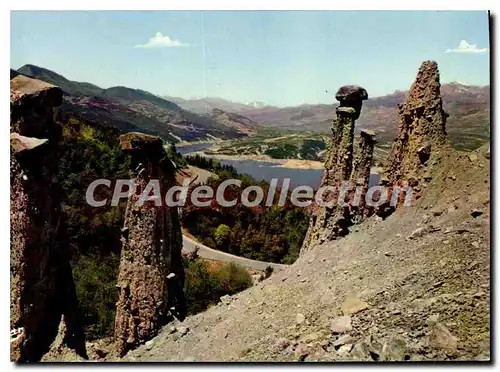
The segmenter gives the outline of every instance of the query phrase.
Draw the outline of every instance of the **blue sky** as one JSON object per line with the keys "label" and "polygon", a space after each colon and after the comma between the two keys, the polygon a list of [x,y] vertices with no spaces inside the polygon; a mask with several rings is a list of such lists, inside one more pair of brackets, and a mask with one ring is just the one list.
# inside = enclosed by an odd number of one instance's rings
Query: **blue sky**
{"label": "blue sky", "polygon": [[72,80],[91,82],[105,88],[116,85],[143,89],[156,94],[188,98],[202,96],[220,97],[238,102],[261,101],[274,105],[287,106],[308,103],[331,103],[336,89],[343,84],[358,84],[366,88],[370,96],[380,96],[398,89],[408,90],[422,60],[433,59],[439,63],[442,82],[457,81],[477,85],[489,85],[489,34],[487,13],[468,11],[398,11],[349,11],[154,11],[86,12],[66,11],[22,12],[11,12],[11,68],[17,68],[29,63],[49,68]]}

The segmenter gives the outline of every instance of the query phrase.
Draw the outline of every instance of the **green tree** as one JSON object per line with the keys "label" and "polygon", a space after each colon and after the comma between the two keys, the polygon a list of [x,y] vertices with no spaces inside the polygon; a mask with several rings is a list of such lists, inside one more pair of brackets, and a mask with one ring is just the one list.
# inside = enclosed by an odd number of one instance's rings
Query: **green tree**
{"label": "green tree", "polygon": [[118,272],[119,262],[119,255],[113,254],[102,256],[81,256],[73,266],[73,272],[77,295],[80,308],[83,314],[85,331],[87,340],[91,340],[104,337],[109,337],[113,335],[116,303],[118,299],[118,292],[116,286],[116,280]]}
{"label": "green tree", "polygon": [[218,247],[222,247],[222,246],[226,245],[229,239],[231,230],[230,227],[224,224],[220,224],[216,230],[214,234],[214,240]]}

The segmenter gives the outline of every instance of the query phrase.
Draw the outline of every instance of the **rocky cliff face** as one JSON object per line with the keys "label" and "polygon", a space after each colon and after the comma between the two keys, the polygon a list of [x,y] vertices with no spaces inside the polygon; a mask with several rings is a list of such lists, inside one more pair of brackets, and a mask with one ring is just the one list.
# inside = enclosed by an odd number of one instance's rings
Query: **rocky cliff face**
{"label": "rocky cliff face", "polygon": [[174,166],[167,156],[160,138],[139,133],[129,133],[119,137],[123,150],[130,153],[132,166],[131,177],[137,187],[136,191],[128,200],[123,231],[121,258],[118,281],[120,293],[116,311],[115,326],[115,335],[118,351],[120,355],[155,336],[162,325],[166,322],[170,312],[181,318],[185,316],[183,291],[184,275],[181,255],[182,237],[177,209],[165,206],[156,206],[152,200],[138,206],[140,195],[150,180],[158,180],[163,197],[162,205],[166,191],[175,184]]}
{"label": "rocky cliff face", "polygon": [[[359,86],[342,86],[336,94],[336,98],[341,104],[336,110],[337,117],[333,124],[332,131],[324,173],[320,188],[325,188],[323,195],[324,202],[333,202],[331,206],[319,206],[314,212],[301,250],[301,254],[316,245],[346,234],[351,223],[351,206],[338,206],[337,201],[342,183],[355,177],[354,182],[361,182],[361,187],[367,187],[369,174],[373,156],[373,150],[374,134],[366,132],[362,134],[360,153],[356,159],[355,170],[353,174],[353,147],[355,122],[359,117],[362,106],[362,102],[368,98],[367,91]],[[365,176],[368,171],[368,177]]]}
{"label": "rocky cliff face", "polygon": [[11,332],[11,360],[16,361],[38,361],[49,348],[57,333],[59,324],[63,315],[66,331],[64,336],[66,344],[84,354],[84,342],[83,335],[79,322],[74,284],[67,249],[58,239],[60,219],[60,205],[61,191],[55,175],[60,127],[53,121],[53,108],[62,103],[62,91],[57,87],[20,75],[11,79],[11,155],[10,159],[11,193]]}
{"label": "rocky cliff face", "polygon": [[398,135],[394,141],[390,156],[390,167],[388,173],[389,180],[392,184],[407,182],[414,187],[423,182],[432,172],[433,167],[437,165],[442,151],[450,148],[446,135],[446,119],[449,115],[444,112],[440,89],[439,71],[437,63],[433,61],[424,61],[419,69],[416,79],[412,85],[404,103],[398,105],[399,127]]}

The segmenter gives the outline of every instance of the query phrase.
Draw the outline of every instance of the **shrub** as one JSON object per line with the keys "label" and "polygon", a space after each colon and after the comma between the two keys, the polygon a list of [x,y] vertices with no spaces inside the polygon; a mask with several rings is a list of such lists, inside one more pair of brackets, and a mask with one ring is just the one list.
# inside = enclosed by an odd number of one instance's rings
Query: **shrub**
{"label": "shrub", "polygon": [[216,303],[220,296],[219,290],[220,284],[217,277],[214,275],[210,274],[204,261],[200,260],[196,260],[194,261],[184,261],[184,264],[187,264],[186,270],[185,287],[185,294],[187,310],[188,314],[194,314],[204,310],[211,304]]}
{"label": "shrub", "polygon": [[222,290],[227,294],[233,294],[241,291],[252,286],[252,279],[249,273],[243,268],[239,266],[232,262],[226,264],[220,269],[219,274],[220,285]]}
{"label": "shrub", "polygon": [[213,239],[209,237],[207,237],[200,239],[200,237],[197,238],[202,241],[203,245],[207,246],[211,248],[216,248],[216,245]]}
{"label": "shrub", "polygon": [[252,286],[252,278],[245,269],[240,267],[233,263],[224,264],[219,270],[208,270],[208,264],[204,261],[200,259],[193,261],[183,260],[186,269],[185,292],[186,302],[188,314],[194,314],[205,310],[211,305],[217,303],[222,296],[236,293]]}
{"label": "shrub", "polygon": [[267,266],[264,273],[264,279],[265,279],[269,278],[272,274],[273,272],[273,268],[271,266]]}

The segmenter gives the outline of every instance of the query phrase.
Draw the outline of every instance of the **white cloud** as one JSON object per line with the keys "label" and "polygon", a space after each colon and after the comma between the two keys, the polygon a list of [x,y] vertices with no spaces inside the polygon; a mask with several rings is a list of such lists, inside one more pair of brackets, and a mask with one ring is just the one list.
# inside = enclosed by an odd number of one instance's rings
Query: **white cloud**
{"label": "white cloud", "polygon": [[135,45],[136,48],[155,48],[176,47],[180,47],[189,46],[189,44],[183,43],[178,40],[172,40],[168,35],[163,36],[161,32],[156,32],[155,36],[151,37],[147,43],[143,44]]}
{"label": "white cloud", "polygon": [[461,40],[458,46],[458,47],[452,49],[448,49],[444,52],[447,53],[486,53],[488,50],[488,48],[478,48],[476,44],[470,44],[465,40]]}

